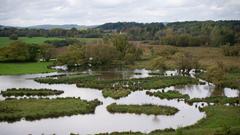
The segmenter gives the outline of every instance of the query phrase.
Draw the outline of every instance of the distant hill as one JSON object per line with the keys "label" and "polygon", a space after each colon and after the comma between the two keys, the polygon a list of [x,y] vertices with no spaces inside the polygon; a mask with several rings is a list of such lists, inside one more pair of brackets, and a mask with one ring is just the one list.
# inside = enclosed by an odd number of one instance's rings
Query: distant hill
{"label": "distant hill", "polygon": [[0,29],[8,28],[12,28],[12,26],[8,26],[0,25]]}
{"label": "distant hill", "polygon": [[82,25],[72,24],[58,25],[53,25],[47,24],[45,25],[36,25],[27,27],[27,28],[36,29],[46,29],[46,30],[58,28],[63,29],[69,29],[73,28],[80,29],[84,29],[93,28],[97,26],[88,26]]}

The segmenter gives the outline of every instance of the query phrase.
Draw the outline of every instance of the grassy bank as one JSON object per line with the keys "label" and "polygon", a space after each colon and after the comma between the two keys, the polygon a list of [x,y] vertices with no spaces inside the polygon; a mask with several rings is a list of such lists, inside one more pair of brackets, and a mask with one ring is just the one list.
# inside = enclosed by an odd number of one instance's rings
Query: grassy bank
{"label": "grassy bank", "polygon": [[158,97],[162,99],[166,99],[164,98],[169,99],[177,99],[175,98],[182,99],[189,99],[190,98],[189,95],[185,94],[184,95],[177,91],[172,91],[164,92],[156,91],[158,92],[153,92],[147,91],[146,94],[152,96]]}
{"label": "grassy bank", "polygon": [[113,89],[103,89],[102,93],[105,98],[108,97],[110,97],[114,99],[119,99],[119,98],[128,96],[131,92],[130,90],[126,89],[115,89],[117,90]]}
{"label": "grassy bank", "polygon": [[56,90],[46,89],[37,89],[21,88],[17,89],[15,88],[11,88],[13,89],[8,89],[5,91],[1,91],[2,96],[6,97],[7,96],[25,96],[23,95],[28,96],[46,96],[55,95],[59,95],[65,92],[63,91]]}
{"label": "grassy bank", "polygon": [[56,99],[27,99],[15,100],[17,99],[10,100],[0,101],[0,121],[6,121],[10,122],[13,121],[17,121],[23,118],[27,120],[35,120],[45,118],[50,118],[63,116],[67,116],[79,114],[83,114],[94,113],[96,106],[100,104],[101,103],[97,100],[91,101],[87,101],[79,99],[71,98],[60,98]]}
{"label": "grassy bank", "polygon": [[108,106],[107,105],[107,110],[112,113],[132,113],[139,114],[156,115],[172,115],[176,113],[177,111],[178,113],[178,109],[174,108],[175,107],[162,106],[149,104],[139,105],[119,105],[115,103],[112,104]]}
{"label": "grassy bank", "polygon": [[35,62],[33,63],[0,63],[0,75],[13,75],[26,74],[43,73],[50,72],[54,72],[55,70],[47,68],[53,63],[51,62]]}

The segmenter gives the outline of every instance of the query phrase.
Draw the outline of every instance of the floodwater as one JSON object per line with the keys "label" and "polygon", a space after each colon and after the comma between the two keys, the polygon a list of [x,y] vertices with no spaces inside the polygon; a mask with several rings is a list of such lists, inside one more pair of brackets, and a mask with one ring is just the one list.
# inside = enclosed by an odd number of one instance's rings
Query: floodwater
{"label": "floodwater", "polygon": [[[58,73],[50,73],[46,74],[19,75],[15,76],[0,76],[0,86],[1,90],[5,90],[8,88],[45,88],[63,90],[64,94],[56,97],[80,97],[81,99],[90,100],[97,99],[104,103],[97,107],[94,114],[80,115],[68,116],[64,117],[43,119],[34,121],[30,121],[22,120],[14,123],[0,122],[0,134],[6,135],[19,134],[17,135],[26,134],[56,134],[58,135],[74,133],[85,134],[91,134],[119,131],[138,131],[147,133],[153,130],[160,129],[184,127],[194,124],[205,116],[205,112],[200,112],[193,104],[192,106],[187,104],[183,101],[160,99],[155,97],[151,97],[145,94],[147,90],[132,92],[129,96],[116,100],[109,98],[104,98],[100,90],[88,88],[79,88],[72,84],[41,84],[34,81],[33,78],[50,76],[60,74]],[[174,115],[169,116],[161,115],[156,116],[152,115],[145,115],[127,114],[118,114],[120,113],[111,114],[106,110],[106,106],[112,103],[123,104],[148,104],[165,105],[175,107],[180,110]],[[189,94],[190,98],[199,97],[207,97],[214,93],[214,85],[207,83],[203,85],[194,85],[175,87],[171,87],[165,88],[164,91],[173,90],[177,90],[185,94]],[[149,71],[142,69],[144,70],[136,70],[129,74],[129,71],[118,72],[117,78],[140,78],[149,77]],[[233,97],[239,96],[239,90],[236,90],[225,88],[222,93],[224,96]],[[110,76],[115,76],[115,73],[103,71],[102,73],[104,78]],[[175,75],[175,71],[168,71],[167,74]],[[5,99],[0,96],[1,101]],[[159,89],[154,91],[163,90],[163,89]],[[87,71],[91,73],[93,71]],[[52,96],[53,98],[57,96]]]}

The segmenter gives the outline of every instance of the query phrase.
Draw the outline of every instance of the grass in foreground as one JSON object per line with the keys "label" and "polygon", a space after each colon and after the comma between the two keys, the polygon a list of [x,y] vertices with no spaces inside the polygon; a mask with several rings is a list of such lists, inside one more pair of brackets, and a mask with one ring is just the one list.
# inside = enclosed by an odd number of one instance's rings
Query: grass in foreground
{"label": "grass in foreground", "polygon": [[131,92],[130,90],[126,89],[116,89],[118,90],[112,89],[103,89],[102,93],[105,98],[108,97],[110,97],[114,99],[119,99],[119,98],[128,96]]}
{"label": "grass in foreground", "polygon": [[55,95],[59,95],[65,92],[63,91],[56,90],[46,89],[37,89],[21,88],[17,89],[15,88],[11,88],[13,89],[8,89],[5,91],[1,91],[2,96],[6,97],[7,96],[25,96],[23,95],[28,96],[46,96]]}
{"label": "grass in foreground", "polygon": [[149,104],[139,105],[119,105],[115,103],[112,104],[108,106],[107,105],[107,110],[112,113],[132,113],[139,114],[156,115],[172,115],[178,112],[178,109],[174,108],[175,107],[163,106]]}
{"label": "grass in foreground", "polygon": [[160,91],[154,92],[147,91],[146,94],[152,96],[158,97],[162,99],[166,99],[164,98],[169,99],[177,99],[175,98],[182,99],[189,99],[190,98],[189,95],[185,94],[184,95],[177,91],[173,91],[161,92]]}
{"label": "grass in foreground", "polygon": [[79,114],[83,114],[94,113],[95,109],[100,103],[100,101],[96,100],[92,101],[88,101],[75,98],[59,98],[55,99],[23,99],[19,100],[15,99],[0,101],[0,121],[6,121],[10,122],[17,121],[23,118],[27,120],[35,120],[45,118],[50,118],[63,116],[67,116]]}
{"label": "grass in foreground", "polygon": [[55,70],[47,68],[53,63],[51,62],[35,62],[33,63],[0,63],[0,75],[13,75],[26,74],[43,73],[50,72],[54,72]]}

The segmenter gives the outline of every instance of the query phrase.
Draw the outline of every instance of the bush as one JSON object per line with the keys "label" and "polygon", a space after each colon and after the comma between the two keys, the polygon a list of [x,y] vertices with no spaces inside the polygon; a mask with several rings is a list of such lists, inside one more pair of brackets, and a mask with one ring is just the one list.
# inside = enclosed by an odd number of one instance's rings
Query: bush
{"label": "bush", "polygon": [[26,43],[18,41],[11,43],[10,45],[1,49],[0,56],[0,61],[3,62],[23,62],[36,61],[37,57],[38,49],[36,46],[32,45],[27,45]]}
{"label": "bush", "polygon": [[18,35],[14,34],[13,34],[9,36],[9,39],[12,40],[18,40]]}
{"label": "bush", "polygon": [[224,45],[226,46],[222,46],[222,49],[224,56],[240,56],[240,45],[228,46],[230,45]]}

